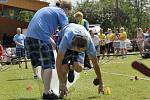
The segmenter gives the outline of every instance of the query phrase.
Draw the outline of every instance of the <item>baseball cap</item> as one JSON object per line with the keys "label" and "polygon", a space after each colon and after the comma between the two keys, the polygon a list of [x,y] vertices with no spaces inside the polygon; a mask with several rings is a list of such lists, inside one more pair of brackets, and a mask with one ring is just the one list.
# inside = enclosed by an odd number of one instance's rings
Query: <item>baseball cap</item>
{"label": "baseball cap", "polygon": [[124,30],[124,27],[119,28],[122,30]]}

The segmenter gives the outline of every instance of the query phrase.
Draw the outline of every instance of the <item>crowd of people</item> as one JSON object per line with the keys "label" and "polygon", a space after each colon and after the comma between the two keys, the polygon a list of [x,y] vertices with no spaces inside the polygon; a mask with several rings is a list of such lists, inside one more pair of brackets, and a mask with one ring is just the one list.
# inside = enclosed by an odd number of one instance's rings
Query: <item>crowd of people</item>
{"label": "crowd of people", "polygon": [[[124,27],[119,28],[121,29],[115,29],[113,30],[109,28],[107,28],[109,29],[105,32],[104,33],[102,28],[100,29],[100,33],[94,33],[94,31],[90,30],[89,29],[89,33],[90,33],[92,38],[95,45],[96,51],[97,49],[97,54],[98,58],[104,59],[104,55],[107,55],[108,58],[110,55],[111,52],[113,56],[122,55],[122,58],[125,58],[127,54],[128,50],[128,41],[129,39],[127,38],[127,34],[124,28]],[[147,52],[144,50],[148,50],[146,51],[149,52],[150,46],[150,29],[149,27],[145,33],[144,33],[142,29],[143,28],[137,28],[136,33],[136,34],[135,38],[130,40],[130,46],[132,46],[132,50],[134,49],[133,46],[137,45],[139,51],[141,55],[141,57],[143,57],[145,52]],[[131,44],[134,43],[136,44]],[[98,37],[100,38],[97,38]]]}
{"label": "crowd of people", "polygon": [[114,31],[110,28],[107,28],[109,29],[105,32],[104,33],[102,28],[100,29],[100,33],[94,33],[94,31],[93,30],[89,30],[90,33],[96,49],[97,51],[97,57],[100,59],[101,56],[101,60],[102,58],[103,60],[106,53],[107,57],[109,57],[110,53],[118,55],[119,54],[121,54],[123,58],[124,57],[125,57],[127,52],[126,45],[127,33],[125,31],[124,27],[121,27],[120,30]]}

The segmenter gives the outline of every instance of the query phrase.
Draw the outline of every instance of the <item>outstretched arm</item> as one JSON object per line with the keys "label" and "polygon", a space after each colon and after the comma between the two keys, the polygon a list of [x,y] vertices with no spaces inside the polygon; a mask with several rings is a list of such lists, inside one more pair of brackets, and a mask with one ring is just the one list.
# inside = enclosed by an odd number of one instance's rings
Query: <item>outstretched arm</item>
{"label": "outstretched arm", "polygon": [[59,81],[59,88],[60,92],[66,92],[65,88],[66,90],[65,86],[66,87],[65,85],[65,81],[63,75],[62,62],[64,58],[64,53],[62,53],[59,49],[58,51],[56,61],[56,65],[57,73]]}
{"label": "outstretched arm", "polygon": [[101,72],[98,62],[97,58],[95,57],[90,57],[91,60],[93,64],[94,69],[98,79],[99,79],[99,84],[98,93],[103,92],[103,83],[102,79]]}
{"label": "outstretched arm", "polygon": [[61,69],[63,58],[64,58],[64,54],[59,50],[57,54],[56,63],[57,74],[60,82],[61,83],[63,84],[64,82],[63,83],[63,78],[62,75],[63,77],[62,67]]}

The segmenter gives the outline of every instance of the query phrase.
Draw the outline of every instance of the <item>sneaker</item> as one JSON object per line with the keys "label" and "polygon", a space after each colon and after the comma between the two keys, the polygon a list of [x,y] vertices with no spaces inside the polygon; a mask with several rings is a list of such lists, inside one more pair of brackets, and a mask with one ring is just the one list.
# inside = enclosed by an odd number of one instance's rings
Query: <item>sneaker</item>
{"label": "sneaker", "polygon": [[84,67],[88,67],[90,70],[92,68],[90,62],[89,61],[85,61],[84,63]]}
{"label": "sneaker", "polygon": [[40,78],[36,75],[35,74],[34,79],[38,79]]}
{"label": "sneaker", "polygon": [[75,77],[74,72],[75,71],[69,68],[71,67],[69,67],[68,80],[71,84],[73,82]]}
{"label": "sneaker", "polygon": [[63,97],[61,96],[59,96],[59,99],[63,99]]}
{"label": "sneaker", "polygon": [[92,68],[84,67],[83,70],[90,70]]}
{"label": "sneaker", "polygon": [[42,99],[46,100],[55,99],[59,99],[59,98],[55,93],[51,92],[52,93],[48,94],[43,93],[43,95]]}

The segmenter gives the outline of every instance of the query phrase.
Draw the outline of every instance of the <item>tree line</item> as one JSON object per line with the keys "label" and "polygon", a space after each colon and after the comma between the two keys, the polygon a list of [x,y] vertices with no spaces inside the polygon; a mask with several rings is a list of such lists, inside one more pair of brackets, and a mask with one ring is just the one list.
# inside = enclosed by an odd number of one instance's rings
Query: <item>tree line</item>
{"label": "tree line", "polygon": [[[72,13],[76,13],[74,12],[80,11],[84,14],[84,18],[88,20],[90,24],[99,24],[102,29],[107,30],[107,28],[118,28],[122,26],[125,27],[126,30],[128,34],[128,36],[133,37],[135,36],[137,27],[141,27],[145,32],[146,30],[146,29],[150,27],[150,7],[149,0],[96,0],[98,1],[91,0],[93,1],[86,0],[86,1],[79,3],[78,2]],[[74,20],[73,14],[71,14],[69,17],[71,22],[75,21]]]}

